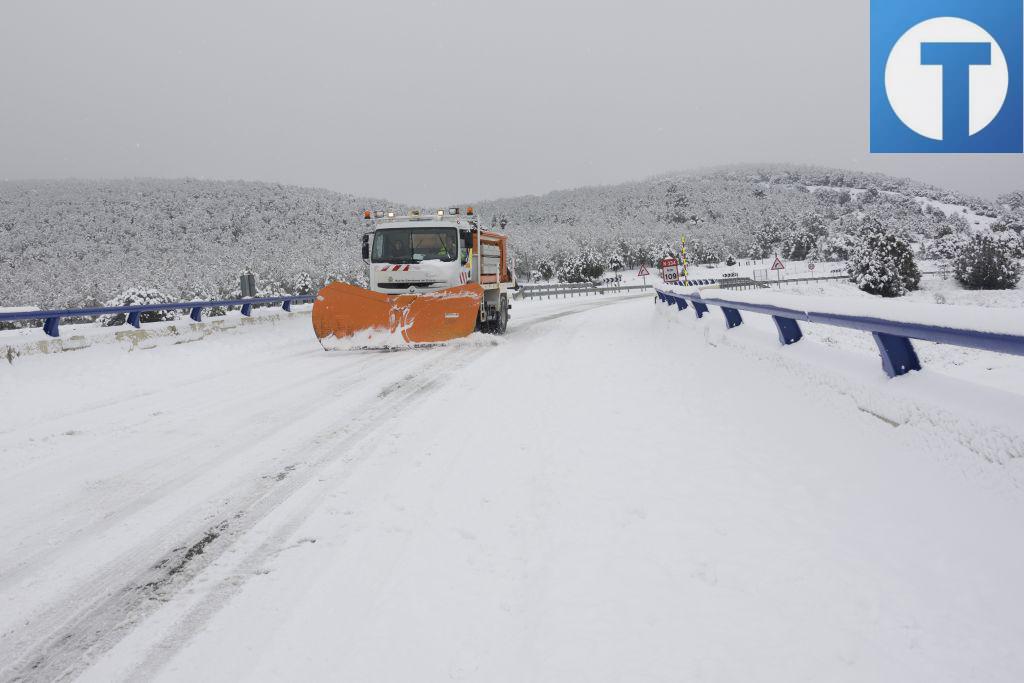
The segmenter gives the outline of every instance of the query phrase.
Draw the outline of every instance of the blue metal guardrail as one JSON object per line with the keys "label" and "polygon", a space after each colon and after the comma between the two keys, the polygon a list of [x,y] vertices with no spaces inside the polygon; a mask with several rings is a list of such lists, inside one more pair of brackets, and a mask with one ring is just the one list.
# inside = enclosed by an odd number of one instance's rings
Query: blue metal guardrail
{"label": "blue metal guardrail", "polygon": [[136,328],[141,327],[141,314],[147,312],[171,310],[190,310],[190,317],[193,321],[201,322],[203,308],[226,307],[240,307],[242,316],[250,316],[254,305],[280,304],[283,310],[290,312],[292,304],[311,302],[317,297],[312,294],[228,300],[181,302],[168,304],[153,304],[128,306],[10,312],[0,314],[0,321],[44,320],[43,331],[50,337],[59,337],[59,323],[62,318],[73,318],[99,316],[111,314],[127,314],[126,323]]}
{"label": "blue metal guardrail", "polygon": [[659,300],[683,310],[692,305],[698,319],[709,313],[709,304],[720,307],[725,318],[727,330],[737,327],[744,323],[740,311],[747,311],[771,316],[778,330],[780,342],[784,345],[792,345],[804,337],[798,321],[822,324],[870,332],[873,336],[880,353],[884,370],[890,378],[904,375],[912,371],[921,370],[921,363],[910,339],[1024,356],[1024,336],[951,328],[915,323],[906,323],[869,317],[783,308],[765,304],[728,302],[703,299],[698,293],[692,294],[669,293],[656,290]]}

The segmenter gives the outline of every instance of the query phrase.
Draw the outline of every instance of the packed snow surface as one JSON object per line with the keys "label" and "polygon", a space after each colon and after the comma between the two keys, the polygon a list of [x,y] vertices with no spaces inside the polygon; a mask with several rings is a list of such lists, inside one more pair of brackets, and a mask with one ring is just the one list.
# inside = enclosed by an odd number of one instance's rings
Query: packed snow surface
{"label": "packed snow surface", "polygon": [[782,349],[771,331],[752,325],[726,332],[719,318],[696,319],[645,296],[515,303],[509,333],[499,344],[468,343],[400,351],[321,350],[304,315],[207,337],[196,343],[128,352],[114,345],[20,359],[0,369],[0,680],[76,677],[86,680],[622,681],[1020,681],[1024,675],[1024,547],[1018,542],[1024,519],[1024,438],[1018,424],[1024,396],[927,371],[886,381],[877,357],[808,340]]}

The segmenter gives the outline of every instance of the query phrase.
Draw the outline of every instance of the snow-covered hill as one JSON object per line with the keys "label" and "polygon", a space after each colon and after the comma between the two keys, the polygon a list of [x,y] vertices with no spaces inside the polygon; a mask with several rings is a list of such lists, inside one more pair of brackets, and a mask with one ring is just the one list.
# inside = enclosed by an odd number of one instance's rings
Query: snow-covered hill
{"label": "snow-covered hill", "polygon": [[921,244],[940,236],[994,223],[1000,217],[1011,226],[1024,227],[1024,213],[1012,197],[990,202],[908,180],[881,175],[811,167],[789,166],[743,166],[701,172],[668,174],[639,182],[550,193],[544,196],[520,197],[479,203],[482,215],[505,218],[517,242],[523,268],[532,268],[562,251],[594,246],[607,255],[620,257],[628,267],[647,262],[679,249],[681,235],[687,235],[690,262],[718,262],[730,255],[756,258],[779,252],[786,258],[801,260],[817,245],[817,259],[844,259],[849,234],[865,219],[873,219]]}
{"label": "snow-covered hill", "polygon": [[[288,291],[303,272],[320,282],[328,278],[355,279],[362,273],[358,240],[364,229],[360,217],[363,208],[406,208],[399,204],[316,189],[258,183],[152,179],[115,181],[33,181],[0,183],[0,305],[73,306],[102,302],[131,287],[153,287],[173,296],[229,295],[237,286],[237,272],[251,267],[264,289]],[[631,267],[679,249],[681,235],[686,234],[691,262],[720,261],[728,255],[762,257],[777,252],[796,261],[810,255],[823,260],[843,259],[850,232],[861,220],[874,219],[924,245],[938,237],[1000,222],[1018,230],[1024,227],[1024,197],[1017,194],[992,203],[904,179],[830,169],[786,166],[758,166],[672,174],[615,186],[593,187],[475,203],[485,223],[506,219],[520,270],[525,273],[570,255],[585,253],[606,266],[614,262]]]}
{"label": "snow-covered hill", "polygon": [[363,208],[385,202],[316,189],[248,182],[143,179],[107,181],[33,181],[0,183],[0,305],[75,306],[102,302],[129,288],[138,286],[157,289],[175,296],[230,294],[238,285],[238,272],[251,267],[259,276],[260,286],[287,286],[305,271],[319,279],[356,273],[360,264],[358,240],[363,230],[360,220]]}

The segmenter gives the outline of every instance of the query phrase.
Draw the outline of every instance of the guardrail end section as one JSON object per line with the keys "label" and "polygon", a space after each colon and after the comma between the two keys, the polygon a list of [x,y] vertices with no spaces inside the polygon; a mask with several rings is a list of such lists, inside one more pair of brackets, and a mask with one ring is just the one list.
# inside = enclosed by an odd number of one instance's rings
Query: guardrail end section
{"label": "guardrail end section", "polygon": [[727,329],[732,329],[739,326],[743,323],[742,317],[738,309],[735,309],[727,307],[720,307],[726,320]]}
{"label": "guardrail end section", "polygon": [[141,327],[141,322],[140,318],[141,314],[138,310],[133,312],[129,312],[127,318],[127,323],[131,326],[137,329]]}
{"label": "guardrail end section", "polygon": [[802,331],[797,321],[793,319],[776,316],[772,316],[774,322],[778,330],[780,342],[784,345],[789,345],[794,344],[803,338]]}
{"label": "guardrail end section", "polygon": [[198,322],[202,321],[202,307],[193,307],[191,310],[190,317],[193,321]]}
{"label": "guardrail end section", "polygon": [[918,371],[922,369],[919,359],[909,338],[881,333],[874,331],[873,336],[880,353],[884,370],[890,378],[901,376],[913,371]]}
{"label": "guardrail end section", "polygon": [[252,304],[247,303],[242,305],[241,310],[241,315],[248,317],[251,316],[252,308]]}
{"label": "guardrail end section", "polygon": [[49,336],[54,338],[59,337],[59,317],[51,317],[44,320],[44,333]]}

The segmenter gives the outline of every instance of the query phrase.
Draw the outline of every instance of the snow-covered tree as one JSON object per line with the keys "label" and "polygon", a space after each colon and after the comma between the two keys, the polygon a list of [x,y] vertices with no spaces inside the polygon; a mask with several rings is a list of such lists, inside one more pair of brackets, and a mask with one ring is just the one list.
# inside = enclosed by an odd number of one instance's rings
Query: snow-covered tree
{"label": "snow-covered tree", "polygon": [[1018,209],[1013,211],[1009,211],[1002,214],[999,217],[991,226],[992,231],[997,232],[1011,231],[1020,234],[1024,233],[1024,209]]}
{"label": "snow-covered tree", "polygon": [[921,277],[920,272],[914,260],[912,247],[908,241],[873,219],[863,222],[855,238],[855,243],[849,255],[850,280],[865,292],[886,297],[898,297],[917,289]]}
{"label": "snow-covered tree", "polygon": [[752,258],[759,259],[767,258],[776,252],[782,237],[781,231],[777,225],[769,221],[757,229],[753,234],[749,249],[749,253]]}
{"label": "snow-covered tree", "polygon": [[296,278],[292,288],[292,293],[302,295],[311,295],[316,293],[316,289],[312,277],[306,272],[301,272]]}
{"label": "snow-covered tree", "polygon": [[817,247],[820,240],[827,236],[828,230],[823,216],[816,213],[802,217],[800,223],[783,235],[780,250],[782,257],[791,260],[805,260]]}
{"label": "snow-covered tree", "polygon": [[536,271],[539,275],[539,279],[545,281],[549,281],[555,277],[555,266],[549,259],[538,262]]}
{"label": "snow-covered tree", "polygon": [[1012,233],[977,233],[961,241],[953,258],[953,268],[956,279],[967,289],[1011,289],[1017,286],[1021,278],[1022,270],[1019,253],[1021,248],[1020,238]]}
{"label": "snow-covered tree", "polygon": [[556,274],[559,282],[570,283],[587,282],[601,277],[605,269],[604,260],[600,254],[594,250],[587,249],[582,250],[563,256],[558,266]]}
{"label": "snow-covered tree", "polygon": [[[175,298],[154,289],[132,288],[105,303],[104,307],[121,307],[178,303]],[[177,318],[177,312],[173,310],[159,310],[155,311],[141,312],[140,317],[140,322],[156,322],[173,320]],[[127,323],[127,313],[118,313],[100,316],[97,323],[102,326],[118,326]]]}

